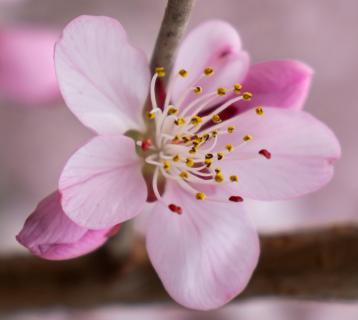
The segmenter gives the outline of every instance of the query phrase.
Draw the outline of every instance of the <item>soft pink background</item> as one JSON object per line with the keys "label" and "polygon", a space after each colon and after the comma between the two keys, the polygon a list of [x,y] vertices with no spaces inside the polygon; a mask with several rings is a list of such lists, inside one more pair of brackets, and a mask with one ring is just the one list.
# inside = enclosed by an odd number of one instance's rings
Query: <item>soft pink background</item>
{"label": "soft pink background", "polygon": [[[358,100],[358,74],[357,70],[358,44],[356,33],[358,26],[358,0],[303,0],[299,1],[277,0],[225,0],[198,0],[189,28],[207,19],[218,18],[227,20],[239,30],[245,47],[251,54],[253,62],[271,59],[292,58],[301,60],[312,66],[316,73],[306,109],[325,122],[334,130],[342,144],[343,158],[338,162],[335,177],[327,187],[316,193],[299,200],[261,205],[253,204],[252,213],[261,231],[269,232],[278,230],[358,220],[358,169],[357,127],[358,111],[356,104]],[[57,180],[65,161],[74,150],[92,136],[61,103],[48,107],[28,109],[23,106],[0,102],[0,251],[5,253],[21,250],[14,240],[14,236],[21,226],[25,218],[39,200],[56,188]],[[134,44],[144,49],[148,56],[152,50],[166,1],[162,0],[96,0],[55,1],[51,0],[16,1],[17,5],[0,7],[0,24],[30,23],[55,26],[62,29],[67,22],[81,14],[108,15],[116,18],[123,24]]]}

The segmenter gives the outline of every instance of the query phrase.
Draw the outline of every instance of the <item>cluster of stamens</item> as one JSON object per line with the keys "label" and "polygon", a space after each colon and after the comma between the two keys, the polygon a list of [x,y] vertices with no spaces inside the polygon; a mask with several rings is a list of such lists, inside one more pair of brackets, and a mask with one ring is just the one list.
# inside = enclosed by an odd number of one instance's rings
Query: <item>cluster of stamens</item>
{"label": "cluster of stamens", "polygon": [[[243,136],[241,141],[226,144],[222,150],[217,151],[217,140],[222,135],[231,135],[235,130],[235,126],[230,123],[230,119],[223,120],[220,114],[234,103],[241,100],[248,101],[253,97],[251,92],[242,92],[242,84],[236,84],[230,89],[220,87],[212,92],[204,92],[203,87],[196,85],[203,77],[211,77],[214,73],[214,69],[210,67],[205,68],[202,74],[183,95],[175,106],[170,103],[171,87],[169,86],[164,105],[160,108],[157,104],[155,90],[155,85],[158,77],[164,77],[166,73],[164,68],[159,67],[156,71],[151,82],[151,97],[152,109],[146,113],[148,120],[154,121],[155,127],[155,141],[146,140],[137,142],[143,149],[153,151],[145,159],[146,163],[155,166],[152,185],[155,196],[159,201],[163,201],[158,190],[158,183],[159,175],[176,181],[186,190],[192,194],[194,199],[203,200],[209,197],[204,192],[193,186],[219,184],[224,182],[233,183],[239,183],[239,176],[234,173],[225,178],[218,163],[232,152],[254,138],[248,133]],[[217,99],[229,94],[229,98],[212,112],[206,115],[202,112]],[[225,199],[209,198],[214,201],[227,201],[240,202],[244,199],[238,195],[232,195]],[[180,110],[180,106],[191,92],[199,96]],[[172,204],[166,204],[171,211],[180,214],[182,213],[182,207]],[[188,70],[182,69],[175,76],[185,78],[189,75]],[[264,148],[257,153],[269,159],[272,155]],[[262,116],[264,112],[262,107],[258,106],[255,110],[257,115]]]}

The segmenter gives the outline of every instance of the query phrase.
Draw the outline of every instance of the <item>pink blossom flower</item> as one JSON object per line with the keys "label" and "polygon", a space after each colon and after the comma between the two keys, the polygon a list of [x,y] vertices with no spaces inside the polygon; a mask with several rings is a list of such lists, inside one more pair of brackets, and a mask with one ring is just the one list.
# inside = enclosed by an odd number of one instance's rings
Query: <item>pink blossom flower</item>
{"label": "pink blossom flower", "polygon": [[[98,245],[103,244],[103,236],[112,227],[137,216],[144,210],[148,196],[153,194],[156,202],[146,221],[146,244],[150,259],[169,294],[179,303],[190,308],[206,310],[219,307],[231,300],[245,288],[257,263],[259,252],[258,237],[243,206],[243,199],[272,200],[293,198],[316,190],[332,179],[334,161],[340,156],[340,146],[330,129],[301,109],[309,88],[312,72],[310,68],[298,61],[278,61],[262,63],[250,66],[248,53],[243,51],[238,33],[226,22],[212,21],[202,24],[191,32],[180,47],[174,70],[164,101],[156,100],[156,84],[166,71],[159,67],[151,80],[148,62],[143,53],[131,45],[122,26],[112,18],[83,16],[76,19],[67,26],[55,49],[55,62],[60,88],[67,105],[84,125],[94,130],[98,135],[74,154],[66,164],[59,181],[59,194],[54,200],[57,210],[40,205],[31,217],[18,237],[19,241],[38,255],[49,258],[44,252],[56,245],[56,258],[60,258],[62,243],[74,243],[72,255],[87,253],[90,246],[80,247],[79,242],[91,241],[89,234],[99,238]],[[86,239],[69,230],[68,224],[75,224],[88,231]],[[149,91],[151,100],[151,108],[144,119],[143,108]],[[35,241],[29,233],[26,240],[23,236],[31,227],[40,235]],[[40,223],[51,219],[52,215],[69,218],[65,223],[53,221]],[[42,243],[48,244],[44,250],[34,249]],[[68,257],[66,249],[63,258]]]}
{"label": "pink blossom flower", "polygon": [[0,98],[12,102],[28,106],[37,106],[52,102],[60,98],[53,60],[53,50],[55,42],[58,37],[58,32],[51,29],[28,27],[6,27],[4,26],[0,28]]}

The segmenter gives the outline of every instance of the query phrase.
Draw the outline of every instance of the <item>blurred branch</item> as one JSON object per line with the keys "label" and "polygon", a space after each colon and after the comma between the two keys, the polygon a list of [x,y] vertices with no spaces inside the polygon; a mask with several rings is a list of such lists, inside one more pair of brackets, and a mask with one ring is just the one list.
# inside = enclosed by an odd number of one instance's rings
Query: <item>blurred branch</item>
{"label": "blurred branch", "polygon": [[[99,305],[113,302],[120,303],[139,303],[165,301],[169,299],[147,258],[143,241],[137,240],[130,256],[119,260],[104,248],[89,256],[70,261],[53,262],[45,261],[32,257],[17,257],[0,260],[0,310],[9,310],[60,305],[80,307]],[[245,292],[238,297],[256,297],[269,295],[319,299],[358,299],[358,226],[342,226],[333,228],[326,228],[279,235],[263,236],[261,240],[262,246],[262,253],[258,267]]]}
{"label": "blurred branch", "polygon": [[[175,55],[178,46],[184,33],[190,18],[190,14],[196,0],[168,0],[167,6],[156,42],[151,62],[151,68],[153,72],[156,67],[164,67],[168,76],[172,68]],[[162,79],[167,79],[170,77],[166,77]]]}

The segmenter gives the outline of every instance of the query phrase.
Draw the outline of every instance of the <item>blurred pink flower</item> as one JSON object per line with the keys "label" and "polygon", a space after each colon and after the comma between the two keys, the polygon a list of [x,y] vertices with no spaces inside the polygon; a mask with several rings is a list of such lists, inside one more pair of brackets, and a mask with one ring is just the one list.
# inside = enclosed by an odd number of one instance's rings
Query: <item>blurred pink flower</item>
{"label": "blurred pink flower", "polygon": [[58,33],[50,29],[31,27],[6,27],[2,26],[0,29],[0,98],[23,105],[37,106],[52,102],[60,98],[55,71],[53,59],[54,44],[58,38]]}
{"label": "blurred pink flower", "polygon": [[[55,60],[60,89],[68,106],[84,125],[94,130],[98,135],[74,154],[66,164],[59,181],[60,196],[56,197],[57,212],[84,228],[101,232],[136,216],[143,211],[148,195],[154,195],[157,201],[148,217],[146,228],[147,249],[152,263],[169,294],[179,303],[190,308],[203,310],[217,308],[228,302],[245,288],[257,263],[259,252],[258,237],[241,203],[245,197],[261,200],[274,200],[292,198],[316,190],[329,181],[333,173],[333,164],[340,155],[339,143],[330,129],[310,115],[300,110],[307,94],[312,72],[307,66],[295,61],[273,61],[250,66],[248,54],[242,50],[238,33],[228,24],[221,21],[212,21],[202,24],[190,33],[180,48],[165,100],[156,101],[156,84],[166,71],[159,67],[151,80],[148,62],[143,53],[131,45],[122,26],[112,18],[81,16],[67,26],[60,41],[56,45]],[[31,218],[21,233],[30,227],[45,234],[54,232],[56,236],[45,243],[58,247],[63,245],[59,237],[71,237],[67,224],[59,224],[56,230],[43,228],[38,220]],[[32,237],[22,238],[20,233],[19,241],[39,256],[50,258],[38,250],[34,250]],[[149,90],[152,107],[145,122],[141,114]],[[41,205],[33,215],[51,216],[53,209]],[[89,252],[87,244],[84,249],[77,245],[77,254]],[[253,94],[241,90],[249,87]],[[59,207],[60,200],[64,212]]]}

